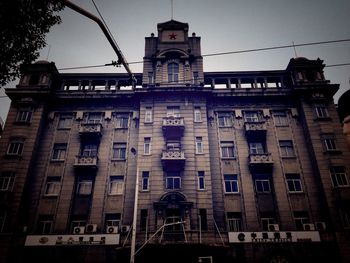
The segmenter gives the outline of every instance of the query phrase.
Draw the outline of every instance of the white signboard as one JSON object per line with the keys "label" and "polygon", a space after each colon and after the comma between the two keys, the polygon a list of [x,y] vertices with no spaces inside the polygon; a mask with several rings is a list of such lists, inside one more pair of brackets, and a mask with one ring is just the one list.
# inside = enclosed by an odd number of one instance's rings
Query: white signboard
{"label": "white signboard", "polygon": [[320,236],[318,231],[292,231],[288,232],[228,232],[229,238],[229,243],[261,243],[272,242],[276,243],[289,242],[320,242]]}
{"label": "white signboard", "polygon": [[29,235],[26,237],[25,246],[64,246],[85,245],[118,245],[120,240],[120,234],[94,234],[92,235]]}

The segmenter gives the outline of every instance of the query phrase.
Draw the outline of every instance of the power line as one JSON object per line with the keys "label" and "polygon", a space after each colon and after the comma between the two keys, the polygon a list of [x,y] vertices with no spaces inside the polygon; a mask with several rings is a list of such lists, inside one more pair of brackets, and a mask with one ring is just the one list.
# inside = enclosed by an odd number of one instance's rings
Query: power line
{"label": "power line", "polygon": [[[207,54],[203,54],[202,57],[216,56],[234,54],[244,53],[255,52],[271,50],[288,48],[292,48],[296,47],[305,46],[317,45],[335,43],[343,42],[347,42],[350,41],[350,37],[346,39],[331,40],[327,41],[313,42],[298,44],[286,45],[280,46],[268,47],[252,49],[234,51],[222,52],[211,53]],[[76,69],[89,67],[90,68],[95,66],[82,66],[84,67],[64,68],[59,70],[73,69]],[[347,63],[342,63],[344,64],[326,65],[326,67],[344,66],[349,64]],[[143,61],[134,61],[127,64],[138,64],[143,63]],[[98,65],[95,67],[100,67],[103,65]],[[108,65],[106,64],[106,66],[110,66]]]}

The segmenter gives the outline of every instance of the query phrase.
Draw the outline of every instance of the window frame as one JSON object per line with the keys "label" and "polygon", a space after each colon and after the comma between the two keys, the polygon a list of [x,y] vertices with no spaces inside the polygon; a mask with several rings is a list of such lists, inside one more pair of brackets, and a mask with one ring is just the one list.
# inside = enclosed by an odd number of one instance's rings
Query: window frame
{"label": "window frame", "polygon": [[[301,179],[301,175],[297,173],[286,173],[285,176],[286,183],[288,192],[291,193],[302,193],[304,192],[303,187],[302,181]],[[301,190],[296,189],[298,188],[297,185],[299,185],[300,189]],[[292,190],[291,188],[292,186]]]}
{"label": "window frame", "polygon": [[[182,188],[182,183],[181,174],[177,172],[167,172],[165,178],[165,189],[168,190],[178,190]],[[177,185],[178,185],[178,187],[174,186]],[[170,186],[172,187],[169,187]]]}
{"label": "window frame", "polygon": [[275,126],[278,127],[285,127],[289,126],[288,120],[288,116],[287,111],[283,110],[276,110],[272,112],[272,114]]}
{"label": "window frame", "polygon": [[32,118],[34,110],[32,107],[22,107],[24,108],[19,108],[17,112],[16,118],[16,122],[19,123],[31,123]]}
{"label": "window frame", "polygon": [[[331,179],[333,188],[336,188],[349,187],[349,179],[348,181],[346,170],[344,166],[339,165],[337,166],[331,166],[329,169]],[[338,170],[336,173],[335,169],[340,169],[341,167],[343,171],[339,172]],[[342,184],[339,184],[340,181],[342,181]],[[344,183],[345,181],[345,185]]]}
{"label": "window frame", "polygon": [[16,177],[14,172],[6,171],[0,173],[0,192],[12,191],[14,187]]}
{"label": "window frame", "polygon": [[203,138],[201,137],[195,137],[195,153],[198,154],[202,154],[204,153],[203,146]]}
{"label": "window frame", "polygon": [[127,146],[126,143],[118,142],[114,142],[112,146],[112,160],[126,160],[126,150]]}
{"label": "window frame", "polygon": [[224,179],[224,190],[225,194],[235,194],[239,193],[239,189],[238,174],[225,174],[223,175]]}
{"label": "window frame", "polygon": [[93,193],[93,183],[92,179],[80,179],[77,183],[76,195],[77,194],[79,196],[91,196]]}
{"label": "window frame", "polygon": [[[244,111],[244,121],[247,123],[256,123],[261,121],[260,118],[259,112],[257,111]],[[249,116],[251,114],[254,116]]]}
{"label": "window frame", "polygon": [[175,62],[172,61],[167,64],[167,68],[168,82],[171,83],[178,83],[179,81],[179,74],[180,70],[179,63]]}
{"label": "window frame", "polygon": [[109,176],[108,187],[108,195],[113,196],[118,195],[122,195],[124,192],[125,183],[124,179],[125,180],[123,175],[111,175]]}
{"label": "window frame", "polygon": [[326,119],[330,118],[330,116],[327,108],[325,104],[321,103],[319,103],[314,105],[314,110],[316,117],[316,118],[321,119]]}
{"label": "window frame", "polygon": [[51,176],[53,177],[48,177],[46,178],[46,182],[44,192],[44,196],[59,196],[61,188],[61,177],[57,176]]}
{"label": "window frame", "polygon": [[197,174],[197,189],[202,191],[205,190],[205,171],[198,171]]}
{"label": "window frame", "polygon": [[224,128],[225,127],[232,127],[233,123],[232,118],[232,114],[229,112],[219,112],[218,111],[217,116],[218,127]]}
{"label": "window frame", "polygon": [[115,116],[115,128],[118,129],[128,129],[129,125],[129,114],[117,113]]}
{"label": "window frame", "polygon": [[144,144],[143,151],[143,155],[151,155],[152,151],[152,138],[150,137],[144,137]]}
{"label": "window frame", "polygon": [[228,232],[240,232],[243,230],[242,227],[242,217],[241,213],[233,212],[227,212],[226,215],[227,224]]}
{"label": "window frame", "polygon": [[147,123],[152,123],[153,121],[153,108],[151,107],[146,107],[145,110],[145,117],[144,122]]}
{"label": "window frame", "polygon": [[235,153],[235,145],[233,141],[221,141],[220,144],[220,157],[223,159],[232,159],[236,158]]}
{"label": "window frame", "polygon": [[295,158],[296,156],[294,146],[294,144],[292,140],[279,140],[279,145],[280,153],[282,158]]}
{"label": "window frame", "polygon": [[194,122],[202,122],[202,119],[201,108],[196,106],[195,108],[194,106]]}
{"label": "window frame", "polygon": [[23,154],[24,144],[24,139],[22,138],[13,138],[15,139],[11,139],[8,145],[8,146],[6,154],[10,156],[21,156]]}
{"label": "window frame", "polygon": [[51,159],[51,161],[65,161],[67,152],[67,144],[65,143],[55,143],[53,146],[52,154]]}
{"label": "window frame", "polygon": [[60,117],[59,117],[57,129],[61,130],[64,129],[71,129],[73,122],[73,114],[60,114]]}
{"label": "window frame", "polygon": [[[270,194],[271,192],[271,185],[270,180],[266,178],[267,179],[257,178],[259,179],[254,179],[254,182],[256,193],[263,194]],[[265,189],[266,183],[267,181],[268,189],[269,190]],[[258,183],[261,183],[261,191],[260,188],[258,186]]]}
{"label": "window frame", "polygon": [[144,171],[143,170],[142,175],[141,190],[144,191],[148,191],[150,190],[150,186],[149,184],[150,180],[149,180],[150,175],[149,171]]}
{"label": "window frame", "polygon": [[[264,154],[266,153],[264,145],[262,142],[249,142],[249,153],[254,155],[255,153],[255,155]],[[255,152],[252,151],[254,150]]]}

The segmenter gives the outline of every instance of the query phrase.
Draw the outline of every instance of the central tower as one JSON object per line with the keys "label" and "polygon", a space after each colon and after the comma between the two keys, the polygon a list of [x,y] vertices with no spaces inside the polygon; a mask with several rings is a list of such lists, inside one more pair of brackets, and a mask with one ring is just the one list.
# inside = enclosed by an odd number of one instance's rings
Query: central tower
{"label": "central tower", "polygon": [[203,80],[203,63],[200,46],[200,37],[196,37],[194,32],[190,38],[188,35],[188,24],[179,22],[174,20],[171,20],[166,22],[157,24],[158,34],[157,38],[152,32],[151,37],[146,37],[145,42],[145,52],[143,74],[143,82],[144,86],[154,85],[159,86],[199,85]]}

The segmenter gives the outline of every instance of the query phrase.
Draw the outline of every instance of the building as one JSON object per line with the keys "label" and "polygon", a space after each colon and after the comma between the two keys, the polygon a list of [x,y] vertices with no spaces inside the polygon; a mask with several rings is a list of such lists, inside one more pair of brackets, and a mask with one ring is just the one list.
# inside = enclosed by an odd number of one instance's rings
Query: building
{"label": "building", "polygon": [[346,137],[347,142],[349,147],[350,147],[350,105],[346,104],[350,101],[350,90],[348,90],[341,95],[338,101],[338,107],[337,107],[341,123],[342,123],[343,127],[343,133]]}
{"label": "building", "polygon": [[350,153],[342,133],[333,97],[340,85],[328,82],[323,73],[324,61],[301,58],[291,59],[285,70],[272,71],[204,72],[199,37],[194,34],[188,36],[188,24],[172,20],[157,25],[158,34],[145,38],[144,72],[136,74],[137,83],[133,86],[127,74],[63,74],[58,72],[53,62],[40,61],[22,67],[22,77],[15,89],[7,89],[6,93],[12,101],[0,145],[1,227],[0,243],[2,258],[9,262],[22,262],[30,260],[38,262],[88,262],[129,262],[136,179],[138,174],[136,262],[325,262],[349,262],[350,208],[350,190],[348,177]]}

